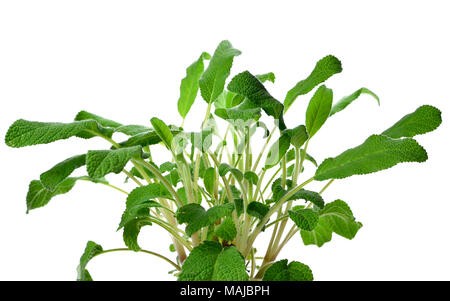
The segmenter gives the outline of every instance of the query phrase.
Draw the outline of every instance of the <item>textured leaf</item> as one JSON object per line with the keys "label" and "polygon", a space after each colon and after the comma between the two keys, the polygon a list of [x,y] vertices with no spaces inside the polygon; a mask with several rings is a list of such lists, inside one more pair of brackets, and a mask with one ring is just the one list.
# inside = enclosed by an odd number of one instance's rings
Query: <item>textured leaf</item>
{"label": "textured leaf", "polygon": [[312,90],[315,87],[326,80],[333,75],[342,71],[341,63],[335,56],[330,55],[325,57],[318,61],[314,69],[311,73],[306,79],[299,82],[290,90],[288,92],[285,98],[284,105],[286,110],[289,108],[298,96],[306,94]]}
{"label": "textured leaf", "polygon": [[232,167],[225,163],[223,163],[219,165],[219,175],[222,177],[227,176],[225,175],[229,172],[231,172],[235,178],[239,181],[242,181],[243,177],[243,175],[241,171],[239,169],[235,168]]}
{"label": "textured leaf", "polygon": [[76,116],[74,120],[77,121],[90,120],[94,120],[98,122],[101,126],[105,127],[109,127],[116,128],[121,126],[123,125],[119,123],[109,119],[104,118],[95,114],[87,112],[88,111],[80,111]]}
{"label": "textured leaf", "polygon": [[270,207],[267,205],[259,202],[253,201],[248,204],[247,211],[248,214],[255,217],[259,219],[263,219],[269,211]]}
{"label": "textured leaf", "polygon": [[301,125],[289,130],[291,134],[290,135],[290,141],[292,145],[296,148],[299,148],[308,140],[309,136],[305,126],[303,125]]}
{"label": "textured leaf", "polygon": [[148,132],[152,130],[150,127],[139,125],[124,125],[116,128],[115,127],[115,132],[119,132],[129,136],[132,136],[146,132]]}
{"label": "textured leaf", "polygon": [[243,120],[241,121],[258,120],[261,116],[261,109],[253,104],[247,100],[246,100],[237,106],[229,108],[221,108],[216,107],[215,114],[221,118],[225,120]]}
{"label": "textured leaf", "polygon": [[340,179],[355,175],[361,175],[375,172],[390,168],[399,163],[406,162],[423,162],[427,160],[427,153],[416,141],[410,138],[400,139],[393,139],[386,136],[378,135],[372,135],[362,144],[346,151],[334,158],[329,158],[323,161],[317,169],[314,178],[319,181],[330,179]]}
{"label": "textured leaf", "polygon": [[255,173],[251,171],[248,171],[244,173],[244,177],[249,183],[253,185],[257,185],[258,181],[258,175]]}
{"label": "textured leaf", "polygon": [[28,192],[26,197],[27,209],[27,214],[30,210],[45,206],[52,198],[58,195],[67,193],[72,189],[76,182],[78,178],[69,177],[64,180],[57,185],[53,191],[49,190],[43,186],[39,180],[35,180],[31,181],[29,187]]}
{"label": "textured leaf", "polygon": [[210,59],[210,55],[204,51],[196,62],[191,64],[186,70],[186,76],[182,79],[180,87],[180,96],[178,100],[178,111],[182,118],[185,118],[196,98],[198,92],[199,86],[199,80],[203,72],[204,68],[204,64],[203,60]]}
{"label": "textured leaf", "polygon": [[441,114],[440,110],[432,106],[428,105],[420,106],[416,111],[405,116],[396,123],[391,127],[381,134],[392,138],[411,137],[429,132],[434,130],[440,125],[442,121]]}
{"label": "textured leaf", "polygon": [[319,193],[312,191],[302,189],[295,193],[289,200],[294,200],[303,199],[312,203],[318,207],[323,208],[325,204],[324,205],[324,201],[322,197]]}
{"label": "textured leaf", "polygon": [[17,148],[22,147],[40,144],[47,144],[56,141],[76,136],[84,138],[89,138],[93,136],[92,133],[97,133],[106,136],[111,136],[113,132],[101,127],[95,120],[76,121],[71,123],[50,123],[29,121],[21,119],[19,119],[10,126],[5,137],[5,142],[8,146]]}
{"label": "textured leaf", "polygon": [[222,222],[220,225],[216,226],[215,231],[216,235],[221,238],[225,240],[229,241],[233,240],[236,236],[237,232],[235,225],[231,217],[226,217]]}
{"label": "textured leaf", "polygon": [[267,81],[269,81],[273,83],[275,83],[275,74],[272,72],[267,73],[254,76],[263,83]]}
{"label": "textured leaf", "polygon": [[281,160],[283,157],[287,152],[290,146],[291,140],[291,136],[289,131],[282,131],[281,135],[277,141],[273,144],[269,150],[266,160],[264,169],[268,169],[277,165]]}
{"label": "textured leaf", "polygon": [[273,117],[278,123],[279,128],[283,131],[286,127],[283,118],[283,112],[284,108],[283,104],[271,96],[260,81],[249,72],[245,71],[234,77],[228,85],[228,90],[235,93],[245,96],[251,103],[264,110],[266,114]]}
{"label": "textured leaf", "polygon": [[328,118],[331,108],[332,104],[333,94],[332,90],[327,88],[323,85],[319,87],[310,101],[306,113],[306,127],[308,131],[310,137],[314,136],[314,135],[322,126]]}
{"label": "textured leaf", "polygon": [[87,171],[89,176],[93,178],[101,178],[107,174],[113,172],[117,174],[122,171],[129,160],[140,155],[141,153],[141,147],[139,146],[130,147],[110,150],[100,150],[88,151],[86,158]]}
{"label": "textured leaf", "polygon": [[297,226],[299,228],[306,231],[312,231],[316,226],[318,222],[319,218],[319,216],[317,212],[311,209],[300,209],[296,210],[289,210],[289,216],[290,218]]}
{"label": "textured leaf", "polygon": [[211,167],[205,170],[204,181],[204,186],[207,192],[211,194],[212,195],[214,191],[216,176],[215,172],[215,168]]}
{"label": "textured leaf", "polygon": [[138,243],[138,236],[142,227],[148,225],[152,225],[152,224],[148,219],[144,218],[137,218],[125,224],[123,234],[123,239],[126,246],[130,249],[137,252],[141,250],[141,248]]}
{"label": "textured leaf", "polygon": [[90,260],[97,255],[103,252],[103,249],[101,245],[99,245],[92,241],[88,241],[88,242],[82,255],[80,259],[80,262],[77,268],[77,275],[78,273],[77,280],[80,281],[92,281],[92,278],[86,268],[87,265]]}
{"label": "textured leaf", "polygon": [[265,272],[263,277],[263,281],[313,281],[313,275],[311,269],[306,265],[296,261],[292,261],[288,266],[288,260],[284,259],[276,262],[269,267]]}
{"label": "textured leaf", "polygon": [[56,189],[57,185],[67,178],[74,170],[86,164],[86,156],[84,153],[83,155],[79,155],[71,157],[57,164],[47,171],[40,175],[40,180],[43,186],[48,189],[52,191]]}
{"label": "textured leaf", "polygon": [[229,76],[234,57],[242,53],[238,50],[233,48],[229,41],[224,40],[217,47],[212,57],[208,67],[202,75],[199,81],[199,85],[203,99],[208,103],[212,103],[221,94],[224,89],[226,78]]}
{"label": "textured leaf", "polygon": [[169,127],[161,120],[155,117],[151,118],[151,123],[156,132],[161,139],[167,147],[169,149],[171,149],[172,145],[173,135]]}
{"label": "textured leaf", "polygon": [[249,278],[245,266],[245,262],[242,256],[235,247],[228,247],[223,249],[220,243],[211,241],[206,241],[193,249],[184,263],[178,281],[247,281]]}
{"label": "textured leaf", "polygon": [[348,239],[353,239],[357,232],[362,227],[361,223],[356,221],[350,208],[343,200],[337,200],[326,205],[323,209],[319,210],[319,220],[317,226],[311,231],[300,230],[300,234],[305,245],[309,245],[313,244],[320,247],[325,243],[331,240],[333,232]]}
{"label": "textured leaf", "polygon": [[338,112],[343,110],[344,109],[355,100],[362,94],[367,94],[372,96],[378,103],[380,106],[380,102],[378,96],[367,88],[360,88],[360,89],[349,95],[344,97],[337,102],[337,103],[333,105],[331,110],[330,112],[330,116],[331,116]]}

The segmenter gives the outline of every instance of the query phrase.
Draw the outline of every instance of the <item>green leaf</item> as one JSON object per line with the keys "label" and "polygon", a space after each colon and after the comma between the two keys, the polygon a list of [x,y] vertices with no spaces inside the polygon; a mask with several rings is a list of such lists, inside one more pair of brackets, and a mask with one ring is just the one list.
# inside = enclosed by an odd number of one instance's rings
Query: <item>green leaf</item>
{"label": "green leaf", "polygon": [[221,243],[210,241],[206,241],[193,249],[184,263],[178,281],[247,281],[249,277],[246,271],[244,258],[235,247],[222,248]]}
{"label": "green leaf", "polygon": [[141,248],[138,243],[137,239],[139,234],[142,227],[148,225],[152,225],[152,224],[148,219],[144,218],[137,218],[125,224],[123,234],[123,239],[126,246],[130,249],[137,252],[141,250]]}
{"label": "green leaf", "polygon": [[208,103],[214,102],[224,89],[226,78],[229,76],[234,57],[239,55],[242,53],[233,47],[229,41],[224,40],[217,47],[212,57],[208,67],[202,75],[199,81],[199,85],[203,99]]}
{"label": "green leaf", "polygon": [[313,281],[313,275],[311,269],[306,265],[296,261],[292,261],[288,266],[288,260],[284,259],[276,262],[269,267],[265,272],[263,277],[263,281]]}
{"label": "green leaf", "polygon": [[101,127],[95,120],[76,121],[71,123],[58,123],[56,122],[50,123],[29,121],[21,119],[19,119],[10,126],[5,137],[5,142],[8,146],[16,148],[40,144],[47,144],[56,141],[76,136],[84,138],[88,138],[92,137],[94,133],[110,137],[113,132]]}
{"label": "green leaf", "polygon": [[311,231],[300,230],[300,234],[305,245],[309,245],[313,244],[320,247],[325,243],[331,240],[333,232],[348,239],[353,239],[357,232],[362,227],[361,223],[356,221],[350,208],[343,200],[337,200],[326,205],[323,209],[319,210],[319,220],[317,226]]}
{"label": "green leaf", "polygon": [[[305,153],[304,149],[300,149],[300,152],[301,156],[305,156],[305,160],[309,161],[312,163],[317,167],[318,165],[316,161],[311,155],[307,153],[305,155]],[[295,151],[296,150],[292,149],[288,151],[286,155],[287,162],[289,162],[295,159]]]}
{"label": "green leaf", "polygon": [[290,219],[296,224],[299,229],[307,231],[312,231],[316,226],[318,222],[319,218],[319,216],[317,212],[311,209],[300,209],[296,210],[290,210],[288,211]]}
{"label": "green leaf", "polygon": [[241,171],[239,169],[235,168],[232,167],[225,163],[223,163],[219,165],[219,175],[222,177],[227,176],[225,175],[229,172],[231,172],[235,178],[239,181],[242,181],[243,177],[243,175]]}
{"label": "green leaf", "polygon": [[92,278],[86,268],[87,265],[90,260],[97,255],[102,254],[103,250],[102,246],[92,241],[88,241],[83,254],[82,255],[80,259],[80,262],[77,268],[77,281],[92,281]]}
{"label": "green leaf", "polygon": [[113,172],[117,174],[122,171],[129,160],[140,155],[142,151],[140,146],[134,146],[130,147],[110,150],[100,150],[88,151],[86,158],[87,171],[89,176],[93,178],[101,178],[107,174]]}
{"label": "green leaf", "polygon": [[28,192],[26,197],[27,209],[27,214],[30,210],[45,206],[52,198],[58,195],[67,193],[72,189],[78,179],[79,178],[75,178],[69,177],[64,180],[57,185],[56,186],[53,191],[50,190],[44,187],[40,180],[34,180],[30,182]]}
{"label": "green leaf", "polygon": [[332,104],[333,94],[332,90],[327,88],[323,85],[319,87],[310,101],[306,113],[306,127],[308,131],[310,138],[319,130],[328,118],[331,108]]}
{"label": "green leaf", "polygon": [[[139,133],[120,143],[118,144],[122,147],[127,147],[139,145],[143,147],[160,143],[162,141],[160,137],[156,131],[150,130],[152,131],[143,132]],[[176,134],[180,133],[180,130],[170,129],[172,135],[176,135]]]}
{"label": "green leaf", "polygon": [[323,208],[325,204],[323,199],[321,195],[319,193],[312,191],[301,189],[289,198],[289,200],[294,200],[303,199],[312,203],[318,207]]}
{"label": "green leaf", "polygon": [[264,169],[265,168],[266,169],[272,168],[272,167],[277,165],[287,152],[290,146],[291,140],[291,136],[289,131],[283,131],[281,134],[280,138],[273,144],[269,150],[266,160]]}
{"label": "green leaf", "polygon": [[178,112],[184,120],[196,98],[198,92],[199,86],[199,80],[203,72],[204,68],[204,64],[203,60],[207,60],[210,59],[210,55],[204,51],[196,62],[191,64],[186,70],[186,76],[182,79],[180,87],[180,96],[178,100]]}
{"label": "green leaf", "polygon": [[187,235],[190,236],[195,233],[202,228],[215,223],[219,219],[223,217],[228,216],[233,212],[234,206],[231,202],[223,205],[217,205],[211,208],[206,211],[201,205],[195,203],[191,203],[183,206],[178,209],[176,213],[176,219],[180,224],[187,223],[186,232]]}
{"label": "green leaf", "polygon": [[148,132],[152,130],[150,127],[139,125],[125,125],[115,128],[115,132],[120,132],[126,135],[131,136],[132,136],[146,132]]}
{"label": "green leaf", "polygon": [[161,139],[169,150],[172,148],[173,135],[169,127],[161,120],[155,117],[151,118],[151,123],[156,132]]}
{"label": "green leaf", "polygon": [[363,87],[351,94],[340,99],[337,103],[333,105],[331,110],[330,112],[330,116],[331,116],[338,112],[343,110],[344,109],[355,100],[362,94],[367,94],[372,96],[378,103],[379,106],[380,104],[379,97],[374,93],[368,89]]}
{"label": "green leaf", "polygon": [[309,92],[315,87],[326,80],[333,75],[341,72],[342,70],[341,62],[335,57],[331,55],[328,55],[317,62],[315,68],[307,78],[297,83],[292,89],[288,91],[284,101],[285,111],[290,107],[298,96],[307,94]]}
{"label": "green leaf", "polygon": [[268,212],[270,208],[268,205],[259,202],[253,201],[249,203],[247,207],[247,213],[250,215],[262,220],[266,215]]}
{"label": "green leaf", "polygon": [[371,173],[387,169],[394,166],[399,163],[406,162],[423,162],[427,160],[427,153],[415,140],[410,138],[400,139],[394,139],[381,135],[372,135],[362,144],[346,151],[334,158],[329,158],[323,161],[317,169],[314,178],[319,181],[330,179],[340,179],[355,175],[359,175]]}
{"label": "green leaf", "polygon": [[392,138],[411,137],[429,132],[434,130],[440,125],[442,121],[441,114],[440,110],[432,106],[426,105],[420,107],[412,113],[408,114],[401,119],[391,127],[381,134]]}
{"label": "green leaf", "polygon": [[160,172],[163,173],[169,171],[170,171],[175,168],[176,168],[176,164],[168,161],[169,162],[164,162],[159,168]]}
{"label": "green leaf", "polygon": [[123,125],[119,123],[109,119],[107,119],[97,115],[83,110],[79,112],[76,116],[74,120],[77,121],[90,120],[94,120],[98,122],[101,126],[106,127],[117,128]]}
{"label": "green leaf", "polygon": [[221,118],[225,120],[243,120],[241,121],[258,120],[261,116],[261,109],[246,99],[242,103],[235,107],[229,108],[224,108],[216,107],[215,114]]}
{"label": "green leaf", "polygon": [[59,183],[66,179],[74,170],[86,164],[86,154],[81,155],[73,156],[57,164],[47,171],[40,175],[40,180],[43,186],[49,190],[54,191]]}
{"label": "green leaf", "polygon": [[273,83],[275,83],[275,74],[272,72],[267,73],[254,76],[263,83],[267,81],[269,81]]}
{"label": "green leaf", "polygon": [[207,192],[212,195],[214,192],[215,183],[216,179],[215,168],[211,167],[205,170],[204,181],[204,186]]}
{"label": "green leaf", "polygon": [[249,183],[253,185],[257,185],[258,181],[258,177],[257,174],[251,171],[248,171],[244,173],[244,177]]}
{"label": "green leaf", "polygon": [[229,241],[233,240],[236,236],[237,232],[235,225],[231,217],[226,217],[222,222],[220,225],[216,226],[215,231],[216,235],[221,238],[225,240]]}
{"label": "green leaf", "polygon": [[283,118],[283,112],[284,108],[283,104],[271,96],[262,83],[248,71],[244,71],[234,77],[228,85],[228,90],[235,93],[245,96],[251,103],[260,108],[264,110],[266,114],[273,117],[278,123],[279,128],[283,131],[286,127]]}
{"label": "green leaf", "polygon": [[301,125],[296,127],[291,130],[289,130],[291,134],[290,135],[291,137],[290,142],[295,148],[299,148],[308,140],[309,136],[305,126],[303,125]]}

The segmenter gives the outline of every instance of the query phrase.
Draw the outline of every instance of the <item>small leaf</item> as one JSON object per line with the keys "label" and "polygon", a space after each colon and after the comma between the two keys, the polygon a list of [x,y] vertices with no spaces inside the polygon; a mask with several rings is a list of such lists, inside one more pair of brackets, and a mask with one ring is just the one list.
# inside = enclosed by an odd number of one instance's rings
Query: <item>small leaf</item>
{"label": "small leaf", "polygon": [[231,172],[235,178],[239,181],[242,181],[243,177],[243,176],[242,172],[238,169],[237,168],[233,168],[227,164],[225,163],[223,163],[219,165],[219,175],[222,177],[227,176],[225,175],[229,172]]}
{"label": "small leaf", "polygon": [[257,174],[251,171],[248,171],[244,173],[244,177],[249,183],[253,185],[257,185],[258,181],[258,177]]}
{"label": "small leaf", "polygon": [[89,261],[94,257],[102,253],[104,251],[103,250],[102,246],[92,241],[88,241],[83,254],[80,259],[80,262],[77,268],[77,281],[92,281],[92,278],[89,273],[86,269],[86,267]]}
{"label": "small leaf", "polygon": [[138,243],[137,239],[139,234],[142,227],[148,225],[152,225],[152,224],[148,219],[144,218],[137,218],[125,224],[123,234],[123,239],[126,246],[130,249],[137,252],[141,250],[141,248]]}
{"label": "small leaf", "polygon": [[291,137],[290,132],[286,131],[283,131],[279,139],[273,144],[269,150],[266,160],[264,169],[268,169],[277,165],[281,160],[287,152],[290,146],[291,141]]}
{"label": "small leaf", "polygon": [[283,104],[271,96],[260,81],[249,72],[245,71],[235,76],[228,85],[228,90],[235,93],[245,96],[251,103],[260,108],[264,110],[266,114],[273,117],[278,123],[279,128],[283,131],[286,127],[283,118],[283,112],[284,108]]}
{"label": "small leaf", "polygon": [[441,124],[442,120],[441,114],[440,110],[432,106],[428,105],[420,106],[416,111],[405,116],[396,123],[391,127],[381,134],[392,138],[413,137],[417,135],[421,135],[434,130]]}
{"label": "small leaf", "polygon": [[341,62],[335,57],[331,55],[328,55],[317,62],[317,63],[314,69],[311,73],[306,79],[299,82],[290,90],[288,92],[286,96],[284,101],[285,111],[289,108],[298,96],[306,94],[312,90],[315,87],[326,80],[333,75],[341,72],[342,70]]}
{"label": "small leaf", "polygon": [[275,83],[275,76],[273,72],[270,72],[268,73],[257,75],[254,76],[263,83],[267,81],[271,81],[269,82]]}
{"label": "small leaf", "polygon": [[323,85],[319,87],[310,101],[306,113],[306,127],[308,131],[310,138],[319,130],[328,118],[331,108],[332,104],[333,94],[332,90],[327,88]]}
{"label": "small leaf", "polygon": [[331,116],[338,112],[343,110],[344,109],[355,100],[362,94],[367,94],[372,96],[378,103],[380,106],[380,102],[378,96],[367,88],[360,88],[360,89],[349,95],[344,97],[337,102],[337,103],[333,105],[331,110],[330,112],[330,116]]}
{"label": "small leaf", "polygon": [[218,46],[215,51],[207,68],[199,80],[199,85],[203,99],[208,103],[214,102],[224,89],[226,78],[229,76],[234,57],[239,55],[242,53],[233,47],[229,41],[223,40]]}
{"label": "small leaf", "polygon": [[427,160],[427,153],[415,140],[410,138],[400,139],[393,139],[386,136],[378,135],[372,135],[362,144],[346,151],[334,158],[329,158],[323,161],[317,169],[314,178],[319,181],[330,179],[340,179],[355,175],[367,174],[387,169],[394,166],[399,163],[406,162],[423,162]]}
{"label": "small leaf", "polygon": [[204,186],[207,192],[212,195],[214,193],[215,181],[216,179],[215,168],[211,167],[205,170],[204,179]]}
{"label": "small leaf", "polygon": [[312,191],[301,189],[291,196],[289,200],[294,200],[303,199],[312,203],[318,207],[323,208],[325,204],[324,205],[324,201],[322,197],[319,193]]}
{"label": "small leaf", "polygon": [[305,126],[304,125],[300,125],[289,131],[291,131],[291,137],[290,141],[292,145],[296,148],[299,148],[308,140],[309,136]]}
{"label": "small leaf", "polygon": [[268,205],[258,202],[254,201],[248,204],[247,211],[248,214],[262,220],[266,215],[268,212],[270,208]]}
{"label": "small leaf", "polygon": [[224,219],[220,225],[216,226],[215,231],[216,235],[221,238],[225,240],[229,241],[233,240],[236,236],[237,232],[235,225],[231,217],[228,217]]}
{"label": "small leaf", "polygon": [[203,72],[204,68],[204,64],[203,60],[207,60],[210,59],[210,55],[204,51],[196,62],[191,64],[186,70],[186,76],[182,79],[180,87],[180,96],[178,100],[178,111],[182,118],[185,118],[196,98],[198,92],[199,86],[199,80]]}
{"label": "small leaf", "polygon": [[311,209],[300,209],[296,210],[289,210],[289,216],[292,221],[296,224],[299,229],[307,231],[312,231],[316,226],[318,222],[319,218],[319,216],[317,212]]}
{"label": "small leaf", "polygon": [[173,135],[169,127],[161,120],[155,117],[151,118],[151,123],[156,132],[161,139],[169,150],[173,147],[172,146]]}
{"label": "small leaf", "polygon": [[356,221],[350,208],[343,200],[337,200],[326,205],[323,209],[319,210],[319,220],[317,226],[311,231],[300,230],[300,234],[305,245],[309,245],[313,244],[320,247],[325,243],[331,240],[333,232],[348,239],[353,239],[357,232],[362,227],[361,223]]}
{"label": "small leaf", "polygon": [[205,241],[201,244],[193,249],[184,263],[178,281],[247,281],[249,277],[246,271],[244,258],[235,247],[222,248],[220,243],[212,241]]}
{"label": "small leaf", "polygon": [[284,259],[276,262],[269,267],[265,272],[262,280],[265,281],[313,281],[313,275],[311,269],[306,265],[296,261],[292,261],[288,266],[288,260]]}
{"label": "small leaf", "polygon": [[79,155],[71,157],[57,164],[47,171],[40,175],[40,180],[43,186],[52,191],[56,189],[57,185],[67,178],[74,170],[84,165],[86,161],[86,156],[85,154]]}
{"label": "small leaf", "polygon": [[131,159],[140,155],[142,151],[140,146],[135,146],[131,147],[109,150],[100,150],[88,151],[86,158],[87,171],[89,176],[93,178],[101,178],[109,173],[120,173],[128,162]]}
{"label": "small leaf", "polygon": [[57,185],[53,191],[49,190],[42,185],[41,181],[35,180],[31,181],[29,187],[28,192],[26,197],[27,209],[27,214],[30,210],[45,206],[52,198],[58,195],[67,193],[72,189],[78,179],[79,178],[75,178],[69,177],[64,180]]}

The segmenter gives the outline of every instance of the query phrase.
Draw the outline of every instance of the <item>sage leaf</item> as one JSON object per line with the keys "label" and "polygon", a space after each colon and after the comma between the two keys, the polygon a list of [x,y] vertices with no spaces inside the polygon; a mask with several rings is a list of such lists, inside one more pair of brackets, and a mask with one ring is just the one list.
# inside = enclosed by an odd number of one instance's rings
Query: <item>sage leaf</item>
{"label": "sage leaf", "polygon": [[66,179],[74,170],[86,164],[86,154],[81,155],[73,156],[57,164],[47,171],[40,175],[40,180],[43,186],[51,191],[54,191],[59,183]]}
{"label": "sage leaf", "polygon": [[258,75],[255,75],[256,78],[263,83],[267,81],[271,81],[269,82],[275,83],[275,74],[272,72],[267,73]]}
{"label": "sage leaf", "polygon": [[211,167],[205,170],[204,179],[203,177],[204,182],[204,186],[207,192],[211,195],[212,195],[214,191],[215,183],[216,179],[215,168]]}
{"label": "sage leaf", "polygon": [[220,225],[216,226],[215,230],[215,234],[219,237],[225,240],[229,241],[233,240],[236,236],[237,235],[237,231],[234,223],[232,218],[230,217],[226,217],[222,222]]}
{"label": "sage leaf", "polygon": [[311,209],[300,209],[296,210],[289,210],[288,213],[290,218],[296,225],[299,229],[307,231],[312,231],[316,226],[318,222],[319,218],[319,216],[317,212]]}
{"label": "sage leaf", "polygon": [[111,150],[94,150],[88,151],[86,158],[87,171],[89,176],[93,178],[101,178],[109,173],[120,173],[124,168],[128,161],[134,157],[140,156],[142,151],[140,146],[132,146],[134,147],[123,148]]}
{"label": "sage leaf", "polygon": [[289,149],[291,141],[291,137],[290,132],[286,131],[283,131],[280,136],[278,140],[273,144],[269,150],[268,154],[266,159],[264,168],[267,169],[271,168],[277,165],[285,155]]}
{"label": "sage leaf", "polygon": [[247,214],[248,214],[262,220],[266,215],[268,212],[270,208],[268,205],[259,202],[253,201],[249,203],[247,207]]}
{"label": "sage leaf", "polygon": [[311,99],[307,108],[306,115],[306,127],[308,131],[310,139],[319,130],[328,118],[331,109],[333,96],[332,90],[327,88],[323,84],[317,90]]}
{"label": "sage leaf", "polygon": [[363,87],[351,94],[340,99],[337,103],[333,105],[331,110],[330,112],[330,116],[334,115],[334,114],[343,110],[344,109],[355,100],[362,94],[366,94],[371,95],[377,102],[379,106],[380,104],[379,97],[374,93],[368,89]]}
{"label": "sage leaf", "polygon": [[306,265],[297,261],[293,261],[288,264],[288,260],[284,259],[276,262],[271,265],[265,272],[262,280],[265,281],[313,281],[313,275],[311,269]]}
{"label": "sage leaf", "polygon": [[100,116],[83,110],[79,112],[76,116],[74,120],[77,121],[90,120],[94,120],[98,122],[101,126],[106,127],[117,128],[123,125],[119,123],[109,119],[104,118]]}
{"label": "sage leaf", "polygon": [[80,262],[77,268],[77,281],[91,281],[93,280],[90,274],[86,268],[87,265],[90,260],[94,257],[102,253],[104,251],[103,250],[102,246],[92,241],[88,241],[83,254],[82,255],[80,259]]}
{"label": "sage leaf", "polygon": [[151,221],[145,218],[137,218],[125,224],[123,234],[123,240],[126,246],[130,249],[137,252],[141,250],[141,248],[138,243],[138,236],[142,227],[148,225],[152,225]]}

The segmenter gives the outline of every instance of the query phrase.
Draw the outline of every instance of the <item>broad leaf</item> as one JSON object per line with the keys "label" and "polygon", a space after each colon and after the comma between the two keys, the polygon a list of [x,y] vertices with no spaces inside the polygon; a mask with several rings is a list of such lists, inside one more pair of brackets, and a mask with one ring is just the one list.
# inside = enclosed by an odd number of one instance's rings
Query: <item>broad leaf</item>
{"label": "broad leaf", "polygon": [[290,135],[291,137],[290,142],[295,148],[299,148],[308,140],[309,136],[305,126],[303,125],[301,125],[289,130],[291,134]]}
{"label": "broad leaf", "polygon": [[387,169],[394,166],[399,163],[406,162],[423,162],[427,160],[427,153],[416,141],[410,138],[400,139],[394,139],[381,135],[372,135],[362,144],[346,151],[334,158],[329,158],[323,161],[317,169],[314,178],[319,181],[330,179],[340,179],[355,175],[359,175],[371,173]]}
{"label": "broad leaf", "polygon": [[203,72],[204,68],[204,64],[203,60],[207,60],[210,59],[210,55],[204,51],[196,62],[191,64],[186,70],[186,76],[182,79],[180,87],[180,96],[178,100],[178,112],[184,120],[196,98],[198,92],[199,86],[199,80]]}
{"label": "broad leaf", "polygon": [[155,117],[151,118],[151,123],[155,131],[164,143],[168,149],[172,149],[172,145],[173,135],[169,127],[161,120]]}
{"label": "broad leaf", "polygon": [[112,172],[117,174],[121,172],[130,159],[140,156],[142,151],[140,146],[134,146],[130,147],[110,150],[100,150],[88,151],[86,158],[87,171],[89,176],[93,178],[101,178],[107,174]]}
{"label": "broad leaf", "polygon": [[232,218],[230,217],[226,217],[222,222],[220,225],[216,226],[215,231],[216,235],[221,238],[225,240],[229,241],[233,240],[236,236],[237,232],[235,225]]}
{"label": "broad leaf", "polygon": [[239,55],[242,53],[233,47],[229,41],[224,40],[217,47],[212,57],[208,67],[202,75],[199,81],[199,85],[203,99],[208,103],[212,103],[221,94],[224,89],[226,78],[229,76],[234,57]]}
{"label": "broad leaf", "polygon": [[440,110],[432,106],[428,105],[420,106],[416,111],[405,116],[396,123],[391,127],[381,134],[392,138],[411,137],[429,132],[434,130],[440,125],[442,121],[441,114]]}
{"label": "broad leaf", "polygon": [[357,232],[362,227],[361,223],[356,221],[350,208],[343,200],[337,200],[326,205],[323,209],[319,210],[319,220],[317,226],[311,231],[300,230],[300,234],[305,245],[309,245],[313,244],[320,247],[325,243],[331,240],[333,232],[348,239],[353,239]]}
{"label": "broad leaf", "polygon": [[130,249],[137,252],[141,250],[141,248],[138,243],[138,236],[142,227],[148,225],[152,225],[152,224],[148,219],[144,218],[137,218],[125,224],[123,234],[123,239],[126,246]]}
{"label": "broad leaf", "polygon": [[310,101],[306,113],[306,127],[308,131],[310,138],[319,130],[328,118],[331,108],[332,104],[333,94],[332,90],[327,88],[323,85],[319,87]]}
{"label": "broad leaf", "polygon": [[59,123],[55,122],[51,123],[30,121],[19,119],[10,126],[5,137],[5,142],[8,146],[17,148],[22,147],[40,144],[47,144],[56,141],[76,136],[84,138],[89,138],[96,134],[110,137],[113,131],[106,128],[102,128],[95,120],[76,121],[71,123]]}
{"label": "broad leaf", "polygon": [[313,281],[313,275],[311,269],[306,265],[297,261],[293,261],[288,264],[288,260],[284,259],[276,262],[269,267],[265,272],[262,280],[265,281]]}
{"label": "broad leaf", "polygon": [[259,202],[253,201],[249,203],[247,207],[247,214],[248,214],[262,220],[266,215],[268,212],[270,208],[268,205]]}
{"label": "broad leaf", "polygon": [[317,212],[311,209],[300,209],[296,210],[289,210],[289,215],[290,219],[294,222],[299,229],[307,231],[312,231],[316,226],[318,222],[319,218],[319,216]]}
{"label": "broad leaf", "polygon": [[40,180],[43,186],[52,191],[56,189],[57,185],[67,178],[74,170],[86,164],[86,156],[84,153],[83,155],[79,155],[71,157],[57,164],[47,171],[40,175]]}
{"label": "broad leaf", "polygon": [[343,110],[344,109],[355,100],[362,94],[367,94],[372,96],[378,103],[380,106],[380,102],[378,96],[367,88],[360,88],[360,89],[349,95],[344,97],[337,102],[337,103],[333,105],[331,110],[330,112],[330,116],[331,116],[338,112]]}
{"label": "broad leaf", "polygon": [[77,121],[90,120],[94,120],[98,122],[101,126],[106,127],[117,128],[123,125],[119,123],[109,119],[104,118],[95,114],[85,111],[80,111],[76,116],[74,120]]}
{"label": "broad leaf", "polygon": [[82,255],[80,259],[80,262],[77,268],[77,281],[91,281],[93,280],[86,267],[89,261],[94,257],[102,253],[104,251],[103,250],[102,246],[92,241],[88,241],[88,242]]}
{"label": "broad leaf", "polygon": [[283,104],[271,96],[260,81],[249,72],[245,71],[235,76],[228,85],[228,90],[235,93],[245,96],[252,104],[263,109],[266,114],[273,117],[278,123],[279,128],[283,131],[286,127],[283,118],[283,112],[284,108]]}
{"label": "broad leaf", "polygon": [[321,195],[318,193],[313,191],[301,189],[289,198],[289,200],[295,200],[302,199],[310,202],[320,208],[323,208],[325,204],[323,199]]}
{"label": "broad leaf", "polygon": [[306,94],[312,90],[315,87],[326,80],[333,75],[342,71],[341,63],[335,56],[330,55],[325,57],[318,61],[314,69],[311,73],[306,79],[299,82],[290,90],[288,92],[286,96],[284,101],[285,111],[289,108],[298,96]]}
{"label": "broad leaf", "polygon": [[243,257],[235,247],[222,248],[221,243],[210,241],[206,241],[193,249],[184,263],[178,281],[247,281],[249,277],[246,271],[245,262]]}

